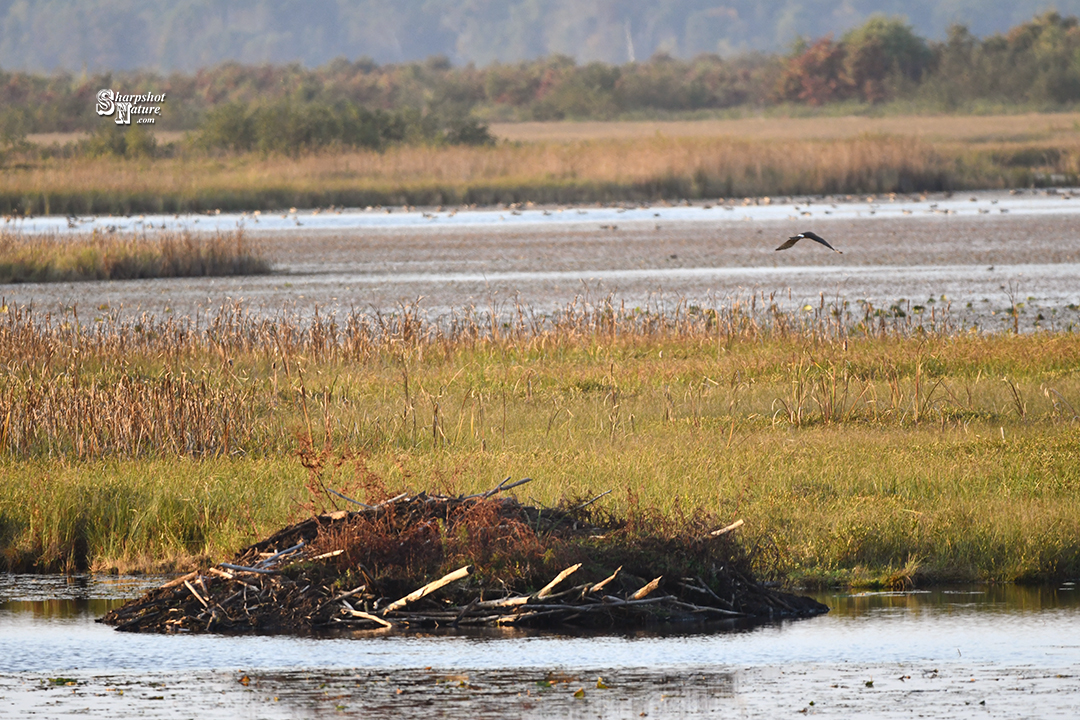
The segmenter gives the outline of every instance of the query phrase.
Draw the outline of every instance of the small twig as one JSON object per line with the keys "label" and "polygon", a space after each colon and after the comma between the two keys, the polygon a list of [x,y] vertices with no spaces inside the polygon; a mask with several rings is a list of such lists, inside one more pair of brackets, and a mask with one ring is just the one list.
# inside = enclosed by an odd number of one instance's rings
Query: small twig
{"label": "small twig", "polygon": [[609,489],[609,490],[583,503],[571,508],[569,512],[573,512],[584,508],[588,506],[607,495],[613,492],[613,489]]}
{"label": "small twig", "polygon": [[305,542],[302,539],[298,544],[284,550],[278,552],[256,563],[256,567],[265,567],[273,563],[277,559],[283,556],[297,551],[301,549],[305,546]]}
{"label": "small twig", "polygon": [[328,492],[342,499],[355,504],[363,508],[368,509],[372,509],[374,506],[358,501],[343,494],[331,488],[325,488]]}
{"label": "small twig", "polygon": [[396,496],[387,500],[381,502],[371,507],[375,509],[381,508],[394,503],[409,496],[407,492],[403,492]]}
{"label": "small twig", "polygon": [[723,535],[735,530],[744,525],[744,520],[739,519],[729,525],[711,532],[710,535],[715,537]]}

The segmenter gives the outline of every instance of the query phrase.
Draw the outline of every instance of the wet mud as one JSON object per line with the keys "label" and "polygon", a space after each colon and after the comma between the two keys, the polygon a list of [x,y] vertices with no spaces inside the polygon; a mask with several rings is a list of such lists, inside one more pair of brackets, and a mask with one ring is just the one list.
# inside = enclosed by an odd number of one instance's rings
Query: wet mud
{"label": "wet mud", "polygon": [[[436,318],[467,307],[509,313],[519,304],[542,314],[569,303],[613,297],[617,304],[661,310],[679,302],[707,305],[754,294],[774,300],[790,311],[825,296],[872,306],[948,315],[954,323],[992,329],[1012,328],[1009,310],[1019,302],[1021,327],[1059,329],[1080,321],[1080,206],[1067,195],[1016,198],[1004,193],[965,197],[802,204],[697,207],[605,208],[510,211],[351,213],[335,215],[246,218],[165,218],[171,224],[196,228],[243,224],[275,266],[271,276],[4,286],[5,298],[53,312],[78,304],[82,317],[141,312],[190,316],[214,311],[225,302],[240,302],[258,313],[370,310],[389,312],[414,301]],[[789,235],[810,229],[827,238],[843,255],[804,243],[780,253],[775,250]],[[130,219],[125,227],[137,228],[156,219]],[[52,226],[26,224],[25,231],[40,231]]]}

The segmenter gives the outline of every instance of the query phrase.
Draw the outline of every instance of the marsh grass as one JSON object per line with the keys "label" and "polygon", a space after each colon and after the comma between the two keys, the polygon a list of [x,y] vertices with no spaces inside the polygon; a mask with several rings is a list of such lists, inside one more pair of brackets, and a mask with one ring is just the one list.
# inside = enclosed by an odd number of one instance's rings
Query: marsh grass
{"label": "marsh grass", "polygon": [[59,282],[94,280],[122,280],[148,278],[264,274],[270,271],[269,262],[259,256],[257,248],[239,231],[203,235],[186,232],[163,231],[152,234],[95,232],[88,234],[26,234],[0,231],[0,283]]}
{"label": "marsh grass", "polygon": [[493,147],[398,147],[385,150],[314,153],[297,157],[249,154],[215,157],[199,155],[151,160],[52,158],[29,163],[0,175],[0,212],[9,214],[173,212],[339,206],[410,205],[643,201],[685,198],[725,198],[776,195],[902,192],[1031,186],[1056,177],[1075,182],[1080,165],[1080,146],[1072,135],[1025,139],[929,140],[914,136],[865,134],[852,137],[814,138],[666,137],[503,143]]}
{"label": "marsh grass", "polygon": [[675,303],[665,313],[580,301],[550,314],[519,307],[498,318],[470,310],[433,324],[412,306],[390,314],[355,314],[307,319],[257,317],[231,307],[198,322],[183,319],[38,317],[21,307],[5,306],[0,324],[0,457],[8,489],[0,500],[0,542],[8,568],[176,566],[208,554],[226,554],[289,521],[342,502],[317,490],[324,485],[361,500],[382,498],[402,490],[454,493],[485,490],[507,475],[535,477],[522,500],[547,503],[614,490],[601,503],[624,516],[634,505],[673,519],[707,513],[722,521],[747,520],[739,535],[765,575],[807,583],[848,582],[886,586],[942,580],[1036,580],[1078,575],[1080,562],[1080,336],[1072,333],[984,334],[952,327],[946,314],[935,322],[841,305],[789,311],[768,302],[730,299],[706,309]]}

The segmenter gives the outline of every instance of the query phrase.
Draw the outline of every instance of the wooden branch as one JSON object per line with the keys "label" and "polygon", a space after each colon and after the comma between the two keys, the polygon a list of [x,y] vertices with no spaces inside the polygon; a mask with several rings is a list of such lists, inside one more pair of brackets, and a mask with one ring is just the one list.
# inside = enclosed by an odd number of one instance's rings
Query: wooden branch
{"label": "wooden branch", "polygon": [[524,596],[513,596],[491,601],[484,601],[477,603],[476,607],[483,609],[510,607],[527,604],[533,596],[526,595]]}
{"label": "wooden branch", "polygon": [[207,570],[210,573],[228,580],[235,580],[235,575],[224,570],[222,570],[216,567],[211,567]]}
{"label": "wooden branch", "polygon": [[364,584],[349,591],[340,594],[334,597],[330,602],[335,602],[343,600],[365,591],[368,585]]}
{"label": "wooden branch", "polygon": [[670,600],[671,604],[679,607],[683,607],[695,613],[712,613],[729,617],[748,617],[745,613],[722,609],[711,606],[700,606],[682,601],[674,600]]}
{"label": "wooden branch", "polygon": [[159,589],[165,589],[175,587],[185,583],[185,582],[195,578],[198,576],[199,572],[197,570],[188,573],[180,577],[178,577],[159,586]]}
{"label": "wooden branch", "polygon": [[384,619],[365,612],[356,610],[347,602],[343,600],[341,603],[344,610],[351,616],[375,623],[385,628],[390,628],[394,627],[392,623]]}
{"label": "wooden branch", "polygon": [[302,540],[298,544],[284,550],[278,552],[256,563],[256,567],[266,567],[282,556],[295,552],[301,549],[305,546],[305,542]]}
{"label": "wooden branch", "polygon": [[582,563],[577,563],[561,572],[549,583],[540,590],[534,597],[541,599],[547,597],[555,587],[567,577],[575,572],[581,567]]}
{"label": "wooden branch", "polygon": [[629,596],[628,600],[639,600],[647,596],[657,588],[662,577],[662,576],[654,579],[639,589]]}
{"label": "wooden branch", "polygon": [[195,588],[188,580],[184,580],[183,584],[190,592],[204,607],[209,608],[207,600],[202,597]]}
{"label": "wooden branch", "polygon": [[727,526],[711,532],[710,535],[714,537],[723,535],[735,530],[744,525],[743,519],[739,519]]}
{"label": "wooden branch", "polygon": [[321,560],[337,556],[344,553],[343,549],[336,550],[321,554],[317,556],[310,558],[311,561]]}
{"label": "wooden branch", "polygon": [[607,578],[597,583],[587,590],[588,593],[598,592],[615,579],[618,574],[622,569],[620,565],[614,572],[614,573]]}
{"label": "wooden branch", "polygon": [[512,489],[532,481],[532,478],[527,477],[513,483],[509,483],[512,476],[507,476],[494,488],[485,492],[460,497],[459,500],[482,499],[486,499],[498,493]]}
{"label": "wooden branch", "polygon": [[396,496],[387,500],[381,502],[371,507],[375,509],[384,507],[391,504],[408,497],[408,492],[403,492]]}
{"label": "wooden branch", "polygon": [[609,489],[609,490],[591,499],[572,508],[571,508],[569,512],[573,512],[584,508],[592,504],[598,500],[611,493],[614,489]]}
{"label": "wooden branch", "polygon": [[385,607],[382,611],[383,615],[401,608],[412,602],[416,601],[450,583],[468,576],[472,571],[472,566],[466,566],[448,574],[437,580],[422,587]]}
{"label": "wooden branch", "polygon": [[257,568],[226,563],[219,563],[219,567],[240,571],[266,575],[277,574],[277,570]]}
{"label": "wooden branch", "polygon": [[507,476],[494,488],[484,493],[480,496],[483,500],[501,491],[506,484],[510,481],[512,476]]}
{"label": "wooden branch", "polygon": [[357,505],[365,509],[372,509],[374,506],[358,501],[330,488],[326,488],[327,491],[340,498],[349,502]]}

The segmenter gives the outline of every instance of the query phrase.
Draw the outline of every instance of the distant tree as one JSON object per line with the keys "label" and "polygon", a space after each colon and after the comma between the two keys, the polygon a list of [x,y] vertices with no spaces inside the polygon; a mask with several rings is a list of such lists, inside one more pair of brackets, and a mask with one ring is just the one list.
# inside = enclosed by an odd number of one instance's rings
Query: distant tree
{"label": "distant tree", "polygon": [[931,64],[933,56],[925,41],[914,34],[912,28],[900,19],[878,16],[872,18],[861,26],[847,33],[841,41],[845,51],[844,66],[844,75],[854,91],[863,100],[869,102],[879,102],[890,98],[890,82],[905,81],[917,83]]}
{"label": "distant tree", "polygon": [[819,40],[789,60],[780,77],[778,92],[780,99],[800,101],[815,106],[847,98],[851,95],[852,83],[846,73],[846,52],[843,46],[826,37]]}

